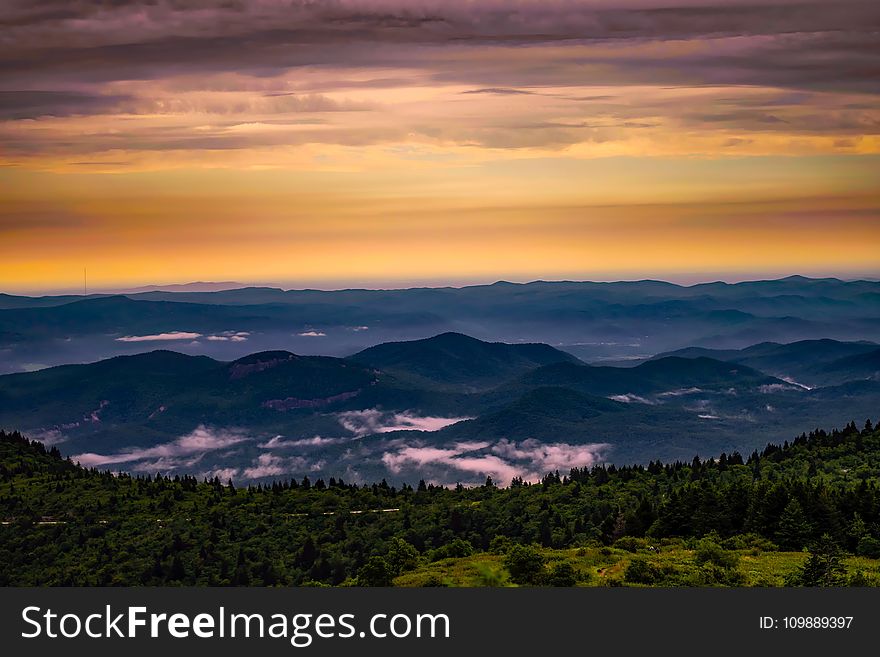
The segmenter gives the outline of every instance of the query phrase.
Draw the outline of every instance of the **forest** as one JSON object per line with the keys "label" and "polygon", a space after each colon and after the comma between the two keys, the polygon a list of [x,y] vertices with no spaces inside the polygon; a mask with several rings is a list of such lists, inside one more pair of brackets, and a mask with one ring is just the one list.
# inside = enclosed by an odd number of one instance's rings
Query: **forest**
{"label": "forest", "polygon": [[385,481],[368,485],[305,477],[249,487],[186,476],[136,476],[84,468],[17,432],[0,432],[0,585],[9,586],[427,586],[580,585],[685,586],[880,586],[880,431],[868,420],[861,428],[853,422],[841,430],[818,430],[746,455],[732,453],[709,459],[619,467],[608,465],[550,473],[534,484],[516,478],[504,489],[489,479],[481,486],[388,485]]}

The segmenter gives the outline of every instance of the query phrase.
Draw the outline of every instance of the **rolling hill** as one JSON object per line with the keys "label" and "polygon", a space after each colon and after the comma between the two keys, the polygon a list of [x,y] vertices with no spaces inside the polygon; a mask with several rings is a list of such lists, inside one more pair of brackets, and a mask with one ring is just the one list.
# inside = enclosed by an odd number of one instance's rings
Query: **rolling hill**
{"label": "rolling hill", "polygon": [[535,439],[550,442],[562,439],[569,441],[590,440],[591,429],[587,421],[606,413],[623,413],[628,410],[628,405],[601,397],[585,394],[563,387],[543,387],[532,390],[509,404],[475,419],[458,423],[442,431],[440,435],[443,439],[460,438],[470,440],[490,439],[521,440]]}
{"label": "rolling hill", "polygon": [[[444,333],[429,339],[379,345],[347,358],[299,355],[286,350],[261,351],[229,361],[162,350],[0,377],[0,428],[21,429],[90,465],[108,465],[134,472],[197,473],[256,481],[315,472],[354,480],[403,479],[430,472],[453,480],[478,481],[486,476],[483,467],[504,467],[503,458],[530,459],[600,457],[615,463],[708,456],[725,451],[746,451],[779,435],[876,415],[880,381],[864,380],[876,365],[876,351],[832,361],[835,378],[856,377],[841,384],[809,390],[740,363],[707,358],[664,357],[631,367],[590,366],[549,345],[488,343],[457,333]],[[753,353],[772,353],[776,347],[758,344]]]}
{"label": "rolling hill", "polygon": [[455,386],[470,389],[488,388],[535,368],[553,363],[579,363],[575,357],[544,344],[520,344],[490,343],[457,333],[448,332],[428,339],[402,342],[387,343],[364,350],[350,357],[354,361],[406,378],[423,385]]}
{"label": "rolling hill", "polygon": [[877,364],[878,345],[871,342],[842,342],[828,339],[800,341],[786,344],[770,342],[758,344],[739,350],[717,350],[698,348],[689,348],[657,356],[654,360],[670,356],[678,356],[687,358],[706,357],[742,364],[788,380],[793,380],[810,387],[836,385],[850,380],[867,379],[874,377],[880,369]]}
{"label": "rolling hill", "polygon": [[674,395],[692,388],[722,390],[739,387],[752,388],[763,385],[784,384],[781,380],[771,377],[751,368],[704,357],[694,358],[667,357],[647,362],[632,368],[600,367],[567,363],[544,366],[524,375],[518,383],[525,386],[564,386],[594,395],[611,396],[632,394],[637,395],[668,394]]}

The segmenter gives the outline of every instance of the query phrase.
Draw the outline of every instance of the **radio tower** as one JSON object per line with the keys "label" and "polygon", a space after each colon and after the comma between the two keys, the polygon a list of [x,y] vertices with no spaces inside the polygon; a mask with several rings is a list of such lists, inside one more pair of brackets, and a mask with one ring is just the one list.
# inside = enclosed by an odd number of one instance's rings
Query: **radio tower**
{"label": "radio tower", "polygon": [[84,284],[83,290],[84,288],[83,296],[87,296],[87,284],[86,269],[84,266],[83,275],[83,286]]}

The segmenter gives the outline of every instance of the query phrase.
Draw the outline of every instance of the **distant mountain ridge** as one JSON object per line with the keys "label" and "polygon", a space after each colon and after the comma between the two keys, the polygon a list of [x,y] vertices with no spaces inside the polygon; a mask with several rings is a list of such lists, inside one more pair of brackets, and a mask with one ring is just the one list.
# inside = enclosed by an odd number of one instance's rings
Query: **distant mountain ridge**
{"label": "distant mountain ridge", "polygon": [[546,344],[586,361],[645,358],[682,348],[741,349],[761,342],[791,342],[826,338],[847,342],[865,340],[880,343],[880,282],[792,277],[786,279],[729,284],[720,282],[683,286],[659,281],[498,283],[457,288],[415,288],[391,290],[285,290],[268,287],[247,287],[217,291],[151,291],[118,295],[69,296],[32,298],[0,294],[0,373],[29,370],[63,363],[86,362],[156,347],[172,346],[180,351],[231,361],[254,351],[284,349],[308,355],[348,356],[380,344],[421,339],[448,332],[465,334],[489,342]]}
{"label": "distant mountain ridge", "polygon": [[180,284],[150,285],[128,288],[122,288],[102,290],[103,293],[110,294],[136,294],[148,292],[216,292],[249,287],[248,285],[232,281],[216,282],[210,282],[198,281]]}
{"label": "distant mountain ridge", "polygon": [[770,342],[757,344],[741,350],[717,350],[701,348],[689,348],[659,355],[655,359],[672,356],[691,358],[702,356],[750,366],[800,384],[812,387],[835,385],[855,380],[867,380],[880,378],[880,345],[872,342],[843,342],[827,339],[802,341],[785,344]]}

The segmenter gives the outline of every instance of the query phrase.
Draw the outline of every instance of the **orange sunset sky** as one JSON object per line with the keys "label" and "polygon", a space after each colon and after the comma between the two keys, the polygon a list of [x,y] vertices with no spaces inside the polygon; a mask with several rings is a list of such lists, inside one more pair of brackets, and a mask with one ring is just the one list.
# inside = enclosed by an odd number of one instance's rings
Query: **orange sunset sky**
{"label": "orange sunset sky", "polygon": [[736,0],[437,1],[223,2],[35,3],[5,2],[0,54],[0,292],[80,289],[85,266],[93,289],[207,279],[326,286],[554,279],[747,277],[760,274],[871,276],[880,273],[880,124],[876,2],[743,2]]}

